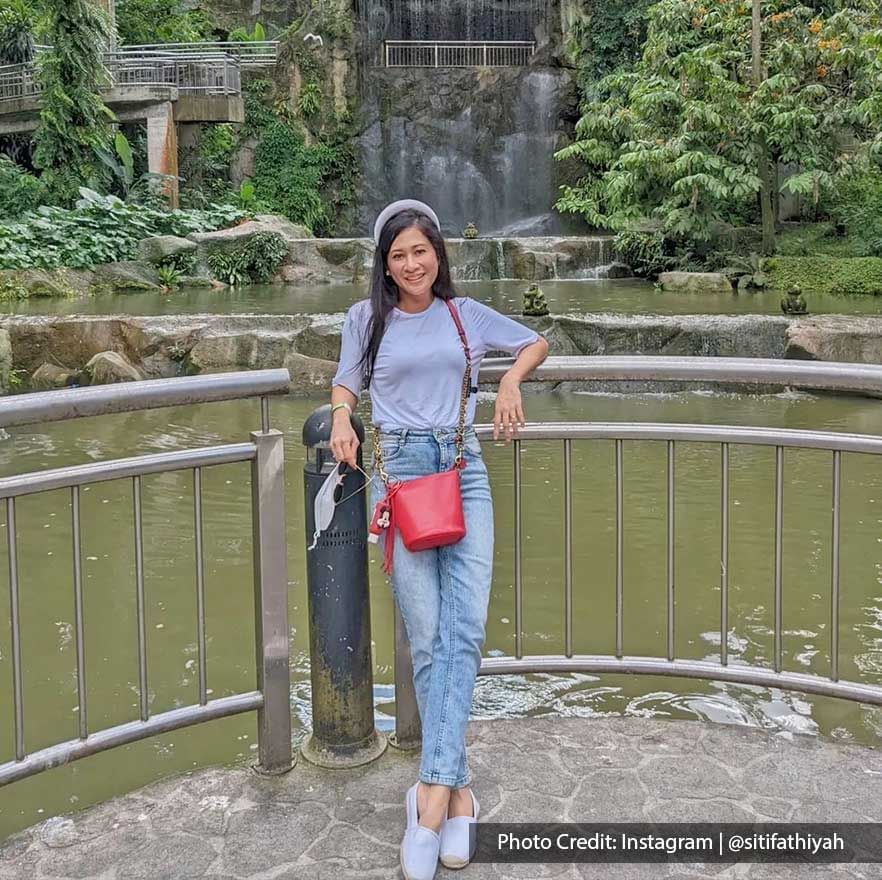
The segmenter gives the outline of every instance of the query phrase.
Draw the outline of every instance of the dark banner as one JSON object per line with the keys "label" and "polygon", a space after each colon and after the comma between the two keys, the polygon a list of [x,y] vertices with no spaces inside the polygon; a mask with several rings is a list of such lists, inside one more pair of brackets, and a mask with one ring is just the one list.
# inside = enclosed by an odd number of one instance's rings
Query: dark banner
{"label": "dark banner", "polygon": [[712,823],[608,823],[598,824],[576,823],[539,824],[519,823],[478,823],[475,862],[539,863],[666,863],[702,863],[768,862],[821,864],[847,862],[882,862],[882,824]]}

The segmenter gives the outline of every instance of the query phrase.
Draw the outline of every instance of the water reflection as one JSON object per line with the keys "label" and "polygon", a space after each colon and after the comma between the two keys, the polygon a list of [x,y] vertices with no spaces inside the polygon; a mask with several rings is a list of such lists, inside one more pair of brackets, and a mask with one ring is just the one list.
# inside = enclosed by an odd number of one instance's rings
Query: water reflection
{"label": "water reflection", "polygon": [[[226,290],[185,289],[171,292],[113,294],[71,299],[38,298],[0,303],[0,313],[37,315],[106,314],[143,315],[208,314],[308,314],[344,312],[353,303],[367,296],[365,284],[327,284],[323,285],[255,285]],[[780,294],[764,291],[732,294],[656,292],[650,283],[636,279],[543,281],[541,285],[552,314],[593,313],[677,315],[685,314],[780,314]],[[521,314],[523,294],[529,285],[527,281],[496,280],[457,283],[458,292],[483,302],[506,314]],[[815,314],[879,314],[882,310],[882,301],[873,296],[836,296],[813,294],[807,296],[810,311]]]}
{"label": "water reflection", "polygon": [[[536,674],[481,677],[475,690],[475,718],[626,715],[707,720],[876,744],[882,731],[882,712],[865,706],[751,686],[657,677]],[[27,749],[77,735],[70,498],[66,491],[22,498],[17,506]],[[139,704],[131,483],[114,481],[84,488],[81,492],[89,723],[92,729],[137,718]],[[142,479],[149,699],[153,713],[191,703],[197,698],[193,475],[184,471]],[[91,758],[0,790],[0,835],[58,812],[94,802],[193,766],[251,759],[256,745],[254,716],[242,716],[182,731]],[[240,464],[203,469],[208,685],[214,697],[251,689],[255,682],[249,468]],[[256,401],[128,414],[13,430],[0,442],[0,475],[167,449],[240,441],[260,423]],[[771,396],[688,394],[632,396],[527,394],[527,419],[750,424],[882,433],[882,411],[874,400],[800,394]],[[830,453],[807,450],[785,453],[784,607],[783,662],[788,670],[826,675],[830,665]],[[730,457],[729,662],[771,666],[773,655],[774,450],[732,446]],[[716,663],[719,657],[719,448],[709,444],[681,443],[676,456],[676,654]],[[878,684],[882,670],[882,552],[879,535],[882,476],[874,456],[847,454],[842,458],[841,677]],[[624,627],[626,654],[666,654],[666,448],[664,443],[624,443],[625,528]],[[615,649],[615,493],[612,443],[580,440],[573,444],[575,651],[610,655]],[[524,653],[563,653],[563,460],[558,440],[525,444],[523,488]],[[303,738],[311,722],[300,427],[319,399],[274,401],[270,418],[285,434],[289,560],[289,624],[295,737]],[[484,448],[495,501],[497,550],[485,652],[489,657],[514,653],[513,490],[511,448],[490,442]],[[388,732],[394,724],[391,598],[376,553],[371,558],[376,724]],[[9,605],[0,601],[0,718],[12,718]],[[12,723],[0,725],[0,756],[12,755]],[[477,422],[492,419],[492,395],[481,394]],[[7,571],[5,523],[0,524],[0,570]]]}

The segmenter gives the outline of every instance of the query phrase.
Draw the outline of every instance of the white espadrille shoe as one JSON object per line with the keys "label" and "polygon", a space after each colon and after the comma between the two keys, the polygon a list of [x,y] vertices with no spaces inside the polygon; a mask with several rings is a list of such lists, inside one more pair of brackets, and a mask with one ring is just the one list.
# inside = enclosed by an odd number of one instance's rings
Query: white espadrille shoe
{"label": "white espadrille shoe", "polygon": [[440,836],[440,861],[446,868],[457,869],[466,867],[474,855],[476,843],[476,836],[471,830],[471,826],[477,824],[479,809],[479,803],[470,789],[473,809],[472,816],[459,816],[445,820],[442,824]]}
{"label": "white espadrille shoe", "polygon": [[433,880],[437,868],[441,836],[429,828],[419,825],[418,820],[417,795],[418,782],[407,791],[406,802],[407,825],[400,849],[400,861],[405,880]]}

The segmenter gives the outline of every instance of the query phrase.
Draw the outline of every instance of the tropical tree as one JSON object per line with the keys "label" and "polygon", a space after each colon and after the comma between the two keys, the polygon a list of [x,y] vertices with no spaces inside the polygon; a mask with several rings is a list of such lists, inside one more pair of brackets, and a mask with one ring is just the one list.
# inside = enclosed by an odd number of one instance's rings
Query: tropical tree
{"label": "tropical tree", "polygon": [[33,8],[23,0],[1,0],[0,5],[0,65],[20,64],[31,61],[34,55],[34,32],[37,26],[37,15]]}
{"label": "tropical tree", "polygon": [[[764,219],[764,252],[774,249],[773,201],[778,191],[801,193],[815,202],[861,162],[882,163],[882,34],[878,15],[869,4],[843,7],[825,19],[810,7],[788,0],[752,1],[757,13],[745,0],[663,0],[651,9],[642,57],[633,70],[615,72],[598,82],[583,108],[575,142],[555,154],[558,159],[577,157],[588,167],[575,186],[563,187],[557,209],[581,214],[592,224],[623,230],[645,222],[669,235],[707,241],[718,225],[745,210],[759,197]],[[779,184],[775,177],[779,163],[797,163],[799,171]]]}
{"label": "tropical tree", "polygon": [[40,124],[35,134],[34,163],[43,170],[52,189],[61,200],[70,201],[75,197],[79,186],[101,178],[96,151],[107,148],[111,140],[111,123],[115,118],[100,98],[99,87],[106,82],[107,73],[102,61],[102,54],[108,42],[110,31],[108,18],[93,0],[53,0],[48,6],[47,37],[52,49],[41,54],[38,60],[38,76],[42,89]]}

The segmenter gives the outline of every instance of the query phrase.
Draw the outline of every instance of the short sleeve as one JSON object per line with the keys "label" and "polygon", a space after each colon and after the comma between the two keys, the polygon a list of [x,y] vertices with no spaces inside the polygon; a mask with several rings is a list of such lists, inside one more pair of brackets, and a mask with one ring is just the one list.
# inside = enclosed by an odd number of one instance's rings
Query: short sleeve
{"label": "short sleeve", "polygon": [[491,351],[503,351],[516,355],[525,347],[537,341],[540,337],[537,332],[515,320],[473,299],[466,297],[461,300],[470,319],[470,323],[476,330],[480,339],[482,352]]}
{"label": "short sleeve", "polygon": [[358,398],[362,387],[364,371],[362,361],[364,350],[364,338],[366,333],[368,312],[361,303],[357,303],[348,309],[343,325],[340,358],[337,371],[332,381],[332,386],[340,385],[348,389]]}

